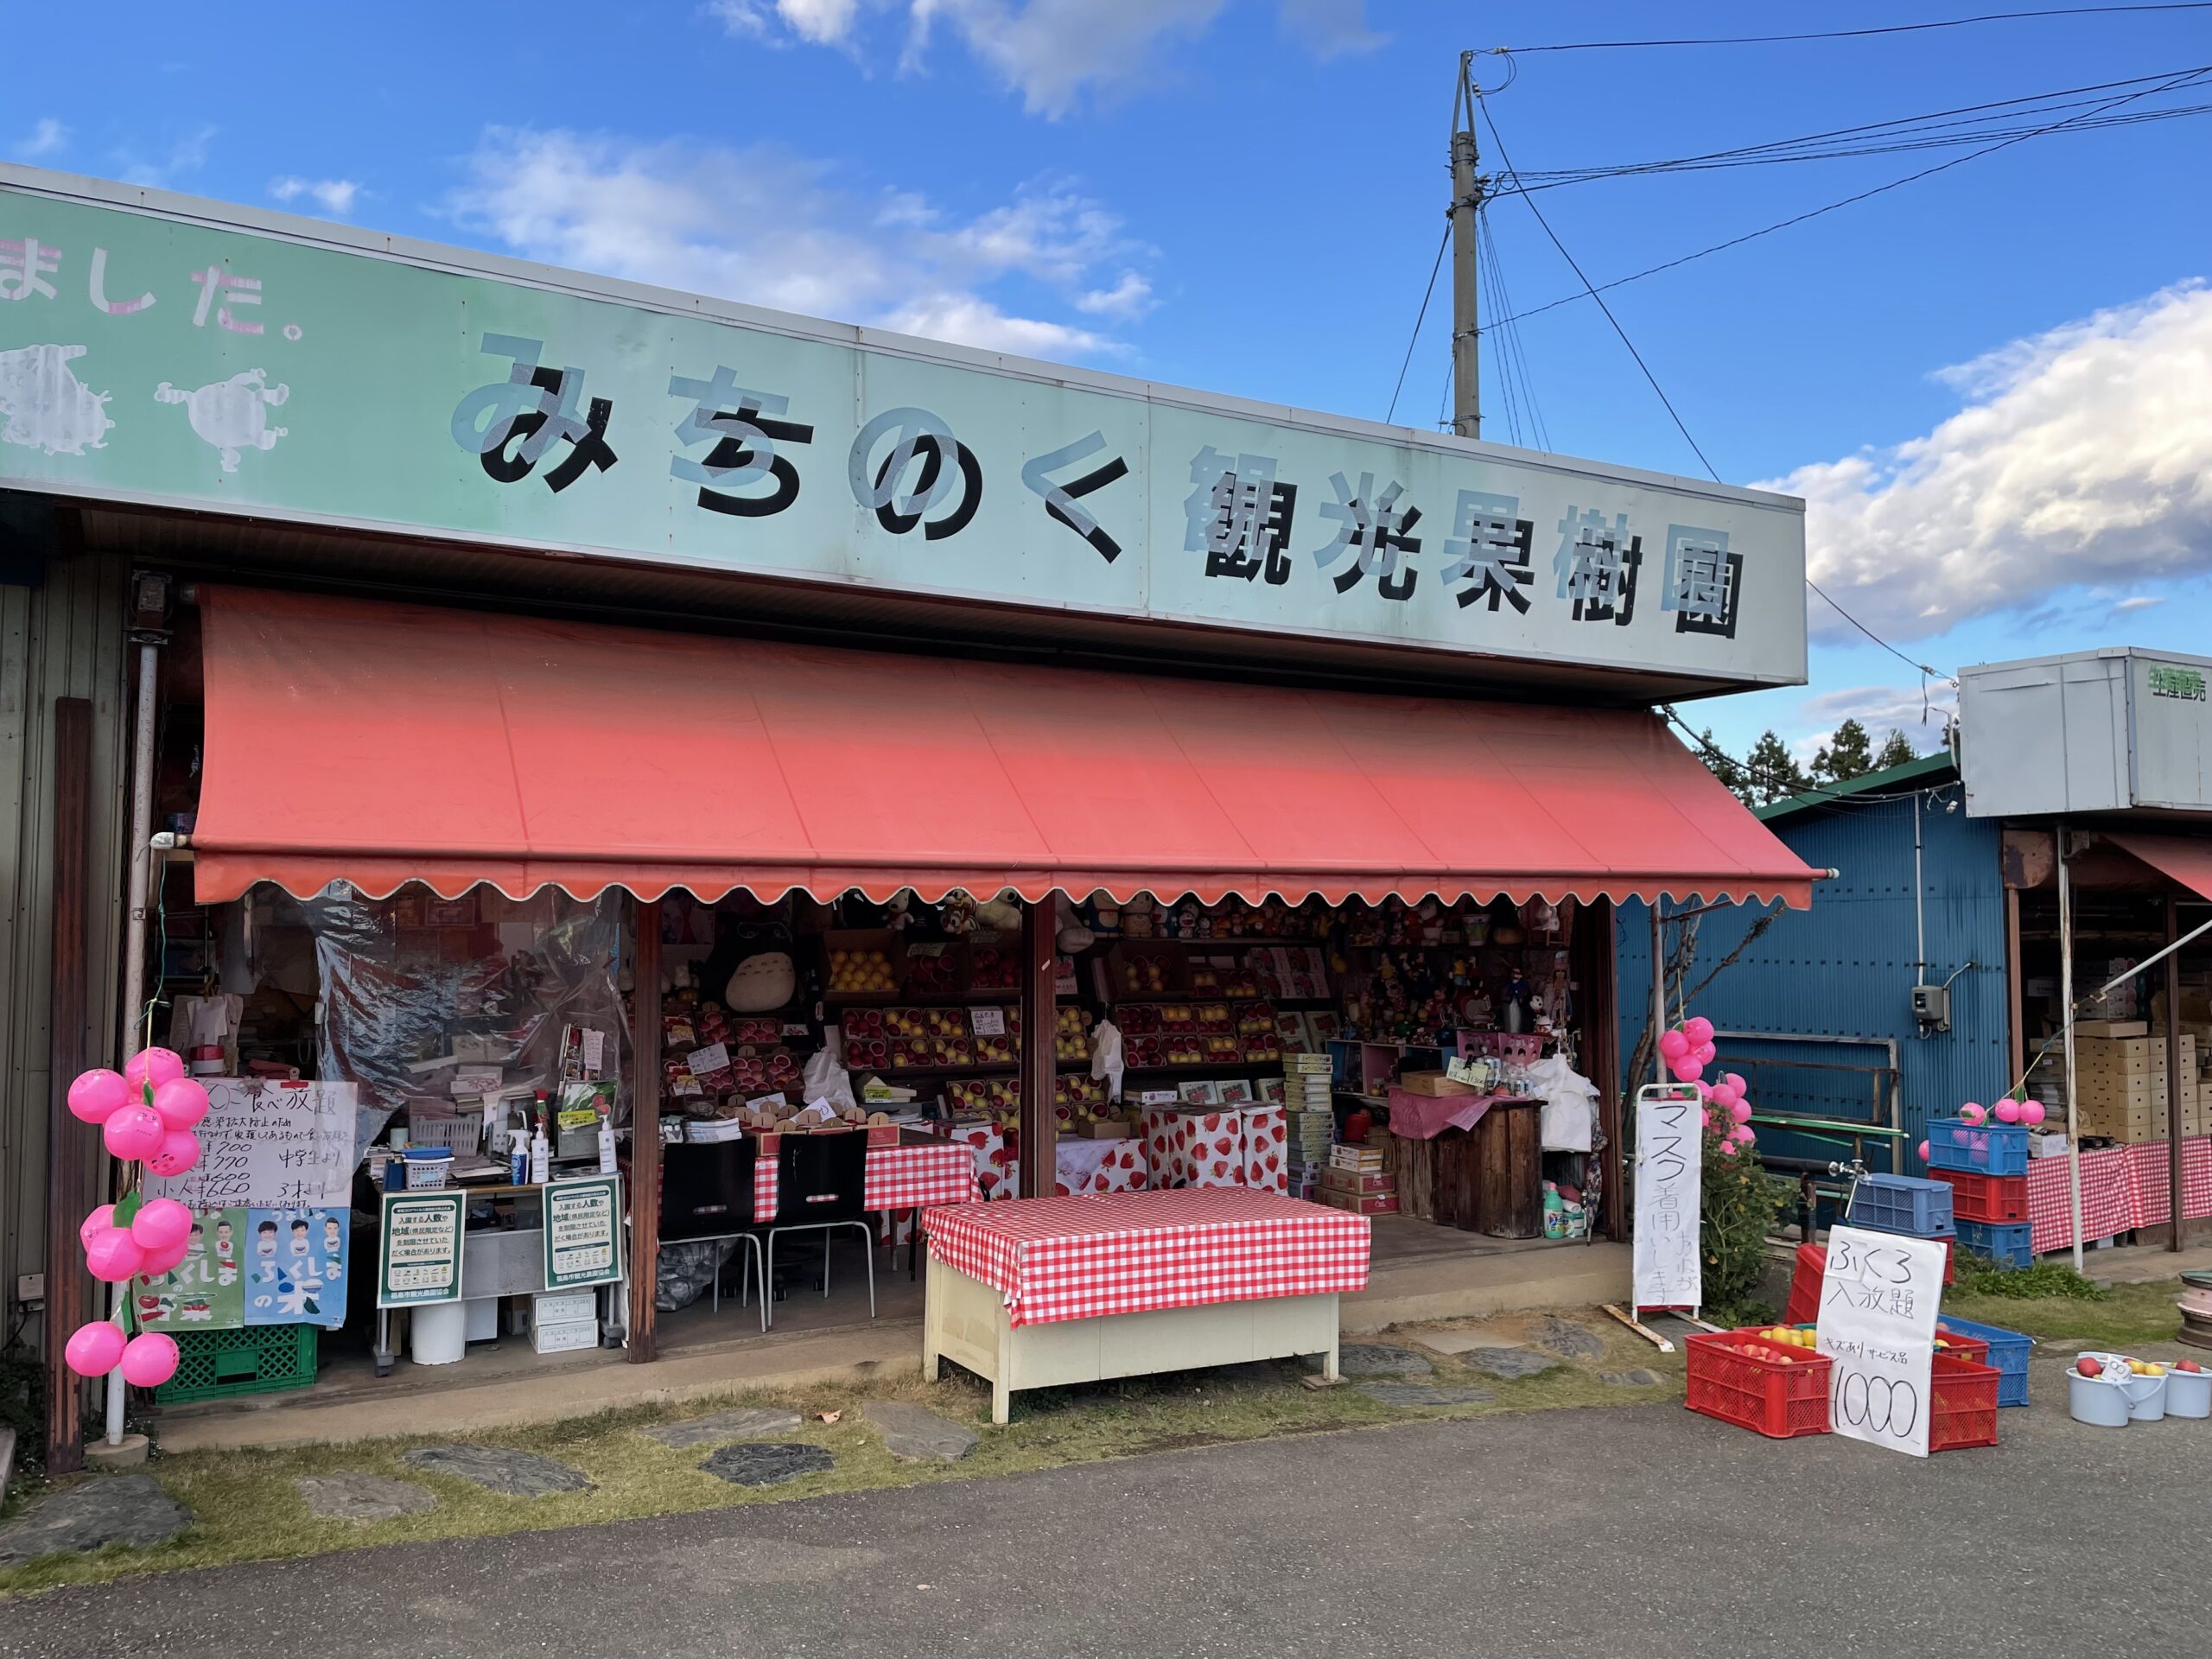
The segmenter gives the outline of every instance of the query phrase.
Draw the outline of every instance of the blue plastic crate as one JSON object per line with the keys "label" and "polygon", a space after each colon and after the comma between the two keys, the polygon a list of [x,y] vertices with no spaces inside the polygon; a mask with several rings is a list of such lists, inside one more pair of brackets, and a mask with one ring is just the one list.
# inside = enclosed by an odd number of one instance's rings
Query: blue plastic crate
{"label": "blue plastic crate", "polygon": [[1860,1177],[1852,1198],[1849,1224],[1923,1237],[1950,1234],[1953,1230],[1953,1192],[1949,1183],[1915,1177],[1877,1173]]}
{"label": "blue plastic crate", "polygon": [[2036,1339],[2023,1334],[1944,1313],[1939,1323],[1960,1334],[1980,1339],[1988,1344],[1987,1364],[1999,1372],[1998,1402],[2000,1408],[2028,1405],[2029,1359]]}
{"label": "blue plastic crate", "polygon": [[1993,1224],[1962,1220],[1957,1224],[1957,1248],[1974,1255],[1986,1257],[2008,1268],[2024,1268],[2033,1264],[2032,1226],[2030,1223]]}
{"label": "blue plastic crate", "polygon": [[1934,1168],[1960,1170],[1996,1176],[2024,1175],[2029,1171],[2028,1128],[1991,1122],[1972,1126],[1957,1118],[1930,1119],[1926,1128],[1929,1165]]}

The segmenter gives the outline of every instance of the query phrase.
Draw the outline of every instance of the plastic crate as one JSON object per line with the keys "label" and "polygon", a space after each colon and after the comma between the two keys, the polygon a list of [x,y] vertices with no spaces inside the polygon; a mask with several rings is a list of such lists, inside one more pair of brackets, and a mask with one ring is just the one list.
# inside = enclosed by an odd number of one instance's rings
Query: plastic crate
{"label": "plastic crate", "polygon": [[1860,1177],[1853,1193],[1848,1224],[1923,1237],[1943,1236],[1952,1232],[1953,1189],[1949,1183],[1922,1178],[1878,1173]]}
{"label": "plastic crate", "polygon": [[1961,1331],[1948,1321],[1940,1319],[1935,1339],[1945,1345],[1935,1351],[1945,1352],[1977,1363],[1987,1364],[1988,1344],[1986,1341]]}
{"label": "plastic crate", "polygon": [[2024,1268],[2033,1264],[2032,1227],[2031,1223],[1998,1224],[1964,1221],[1958,1224],[1958,1247],[2008,1268]]}
{"label": "plastic crate", "polygon": [[1694,1335],[1686,1341],[1687,1370],[1686,1405],[1689,1409],[1777,1439],[1829,1433],[1828,1390],[1833,1365],[1827,1357],[1764,1342],[1748,1331]]}
{"label": "plastic crate", "polygon": [[1943,1314],[1940,1323],[1952,1330],[1979,1339],[1988,1344],[1986,1362],[1999,1372],[1998,1403],[2001,1407],[2025,1407],[2029,1402],[2029,1362],[2035,1339],[2005,1329]]}
{"label": "plastic crate", "polygon": [[1999,1373],[1990,1366],[1939,1352],[1932,1356],[1931,1376],[1932,1408],[1929,1426],[1929,1452],[1997,1445]]}
{"label": "plastic crate", "polygon": [[1952,1210],[1955,1219],[1992,1223],[2026,1221],[2030,1215],[2027,1180],[2024,1176],[1997,1176],[1961,1170],[1950,1172],[1948,1179],[1953,1192]]}
{"label": "plastic crate", "polygon": [[275,1324],[214,1331],[171,1331],[179,1350],[179,1365],[170,1382],[155,1389],[155,1398],[164,1405],[300,1388],[313,1384],[316,1372],[319,1327],[304,1324]]}
{"label": "plastic crate", "polygon": [[2028,1128],[1989,1122],[1973,1126],[1958,1118],[1931,1119],[1926,1127],[1929,1166],[1937,1170],[1957,1170],[1994,1176],[2024,1176],[2029,1170]]}
{"label": "plastic crate", "polygon": [[1815,1243],[1801,1243],[1796,1249],[1790,1288],[1787,1301],[1784,1323],[1800,1325],[1817,1322],[1820,1288],[1825,1272],[1825,1248]]}

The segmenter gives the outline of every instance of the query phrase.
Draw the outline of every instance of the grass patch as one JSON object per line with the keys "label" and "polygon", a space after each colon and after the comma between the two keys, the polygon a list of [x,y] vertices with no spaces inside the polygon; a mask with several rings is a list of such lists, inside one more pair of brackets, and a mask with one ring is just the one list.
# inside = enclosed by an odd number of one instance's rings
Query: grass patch
{"label": "grass patch", "polygon": [[1958,1281],[1954,1293],[2017,1300],[2068,1299],[2082,1301],[2104,1300],[2107,1292],[2069,1266],[2056,1262],[2041,1262],[2024,1268],[2005,1268],[1981,1257],[1963,1256],[1957,1264]]}
{"label": "grass patch", "polygon": [[[1191,1447],[1359,1428],[1419,1418],[1482,1416],[1566,1407],[1634,1404],[1680,1397],[1677,1375],[1654,1387],[1619,1388],[1602,1382],[1601,1370],[1680,1367],[1639,1344],[1627,1350],[1607,1338],[1607,1357],[1518,1380],[1496,1380],[1438,1353],[1428,1354],[1438,1384],[1477,1384],[1495,1394],[1491,1402],[1408,1411],[1382,1405],[1349,1385],[1319,1391],[1303,1386],[1294,1363],[1264,1363],[1018,1394],[1013,1423],[1002,1429],[988,1425],[988,1389],[952,1368],[938,1385],[912,1378],[625,1408],[548,1426],[279,1450],[209,1452],[156,1458],[151,1471],[195,1519],[179,1538],[156,1548],[53,1556],[0,1572],[0,1597],[141,1573],[310,1555],[366,1546],[491,1535],[771,1503],[837,1492],[977,1478]],[[697,1469],[709,1447],[674,1452],[636,1431],[656,1423],[690,1420],[732,1405],[782,1406],[800,1411],[804,1427],[788,1438],[823,1446],[836,1459],[834,1469],[760,1491],[731,1486]],[[461,1480],[423,1473],[401,1461],[409,1448],[455,1439],[524,1448],[574,1466],[594,1480],[593,1491],[528,1500],[500,1497]],[[321,1520],[310,1516],[293,1483],[300,1476],[350,1471],[411,1479],[435,1491],[440,1505],[428,1513],[368,1524]],[[868,1398],[913,1399],[976,1429],[980,1444],[958,1465],[904,1463],[892,1458],[859,1411]]]}
{"label": "grass patch", "polygon": [[[2176,1303],[2183,1287],[2178,1279],[2117,1285],[2091,1299],[2065,1294],[2027,1300],[2005,1295],[1967,1293],[1965,1281],[1948,1292],[1942,1301],[1944,1313],[2022,1332],[2050,1344],[2127,1352],[2174,1342],[2183,1323]],[[2024,1277],[2025,1274],[1993,1275],[1998,1278]]]}

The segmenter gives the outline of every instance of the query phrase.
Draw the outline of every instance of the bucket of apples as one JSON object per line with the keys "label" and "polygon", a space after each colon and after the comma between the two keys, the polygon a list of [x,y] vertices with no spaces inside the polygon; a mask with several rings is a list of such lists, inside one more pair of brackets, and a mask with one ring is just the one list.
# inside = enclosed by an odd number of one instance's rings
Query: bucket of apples
{"label": "bucket of apples", "polygon": [[2164,1417],[2168,1367],[2162,1363],[2117,1354],[2092,1352],[2078,1356],[2075,1367],[2075,1378],[2091,1377],[2109,1382],[2125,1392],[2129,1404],[2128,1419],[2133,1421],[2158,1421]]}

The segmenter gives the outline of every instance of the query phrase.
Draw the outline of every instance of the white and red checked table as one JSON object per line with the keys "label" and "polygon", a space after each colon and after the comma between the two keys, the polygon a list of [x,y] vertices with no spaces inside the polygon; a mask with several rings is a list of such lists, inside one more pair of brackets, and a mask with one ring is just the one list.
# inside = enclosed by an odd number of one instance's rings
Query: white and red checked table
{"label": "white and red checked table", "polygon": [[[863,1207],[870,1212],[893,1212],[932,1206],[966,1205],[978,1198],[975,1159],[969,1148],[963,1145],[933,1142],[870,1148],[866,1154]],[[754,1173],[754,1219],[766,1224],[775,1220],[780,1173],[777,1160],[765,1157],[756,1161]]]}
{"label": "white and red checked table", "polygon": [[1006,1202],[931,1210],[924,1218],[931,1243],[925,1335],[925,1375],[935,1377],[940,1358],[950,1358],[993,1382],[995,1422],[1006,1422],[1008,1395],[1018,1389],[1305,1354],[1323,1355],[1325,1376],[1336,1376],[1338,1295],[1365,1287],[1371,1231],[1367,1217],[1249,1188],[1191,1188]]}
{"label": "white and red checked table", "polygon": [[[2086,1152],[2081,1157],[2084,1243],[2142,1227],[2165,1224],[2171,1213],[2170,1153],[2165,1141],[2120,1146]],[[2031,1159],[2027,1174],[2032,1249],[2038,1253],[2068,1248],[2073,1242],[2069,1158]],[[2212,1216],[2212,1136],[2183,1139],[2183,1206],[2186,1217]]]}

